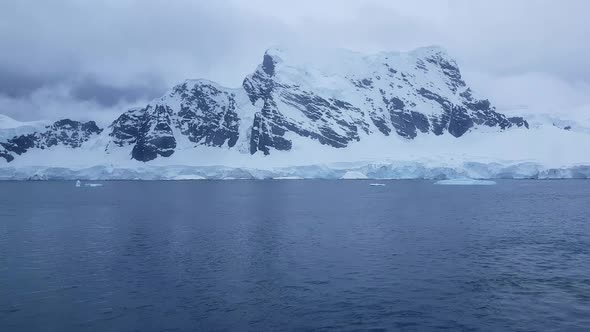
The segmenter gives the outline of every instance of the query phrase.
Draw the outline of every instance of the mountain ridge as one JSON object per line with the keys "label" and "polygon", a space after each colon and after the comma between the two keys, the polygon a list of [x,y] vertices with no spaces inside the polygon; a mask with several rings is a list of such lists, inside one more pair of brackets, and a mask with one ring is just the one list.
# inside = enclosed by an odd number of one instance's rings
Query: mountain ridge
{"label": "mountain ridge", "polygon": [[104,153],[108,155],[122,149],[128,152],[129,158],[142,162],[148,162],[161,158],[168,158],[179,150],[205,146],[217,148],[236,149],[242,153],[270,155],[276,151],[289,151],[302,140],[310,140],[325,146],[341,149],[374,135],[397,136],[410,141],[421,135],[449,135],[458,138],[481,128],[492,128],[500,132],[510,128],[529,128],[528,122],[521,117],[509,117],[496,111],[488,100],[479,98],[466,84],[456,63],[441,47],[427,47],[408,52],[387,52],[370,55],[349,52],[329,54],[334,58],[320,59],[312,55],[298,62],[297,56],[278,48],[268,49],[255,71],[246,77],[239,88],[227,88],[206,79],[188,80],[176,85],[160,98],[155,99],[144,107],[130,109],[122,114],[106,128],[98,128],[94,122],[80,122],[67,119],[58,121],[41,131],[11,138],[0,142],[0,156],[9,162],[33,149],[47,149],[57,145],[78,149],[97,136],[105,142]]}

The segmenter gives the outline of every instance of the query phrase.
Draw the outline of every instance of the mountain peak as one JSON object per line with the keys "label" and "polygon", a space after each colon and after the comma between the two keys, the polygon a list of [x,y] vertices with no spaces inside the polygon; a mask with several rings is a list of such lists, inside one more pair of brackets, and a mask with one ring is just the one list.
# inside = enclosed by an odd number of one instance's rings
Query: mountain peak
{"label": "mountain peak", "polygon": [[449,57],[447,50],[441,46],[435,45],[429,45],[431,46],[420,47],[413,50],[408,53],[410,53],[419,56],[424,56],[439,55],[447,57]]}
{"label": "mountain peak", "polygon": [[276,60],[277,62],[282,60],[282,56],[283,58],[287,52],[286,48],[284,47],[275,46],[267,49],[263,55],[268,56]]}

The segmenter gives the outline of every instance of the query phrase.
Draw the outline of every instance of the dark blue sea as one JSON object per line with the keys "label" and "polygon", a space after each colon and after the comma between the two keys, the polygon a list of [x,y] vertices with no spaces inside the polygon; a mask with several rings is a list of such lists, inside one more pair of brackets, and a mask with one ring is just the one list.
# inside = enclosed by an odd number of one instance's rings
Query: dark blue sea
{"label": "dark blue sea", "polygon": [[590,331],[590,181],[500,181],[494,186],[437,186],[431,181],[386,181],[386,187],[369,187],[370,181],[235,181],[139,182],[105,182],[101,188],[76,188],[73,182],[0,182],[0,331],[477,331]]}

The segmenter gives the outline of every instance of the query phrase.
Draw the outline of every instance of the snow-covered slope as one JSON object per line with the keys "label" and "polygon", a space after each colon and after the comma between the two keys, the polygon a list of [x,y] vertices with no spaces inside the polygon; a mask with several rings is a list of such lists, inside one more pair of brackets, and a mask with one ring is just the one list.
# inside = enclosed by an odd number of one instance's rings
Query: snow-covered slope
{"label": "snow-covered slope", "polygon": [[[216,178],[229,169],[243,175],[261,172],[267,175],[251,177],[306,177],[305,165],[327,164],[326,177],[369,174],[357,168],[381,165],[421,165],[425,170],[450,169],[457,173],[465,172],[465,161],[490,165],[484,176],[505,176],[499,170],[516,165],[535,165],[538,174],[553,169],[567,169],[590,162],[585,151],[580,151],[579,146],[589,142],[590,134],[574,123],[537,121],[533,127],[522,117],[505,115],[497,111],[489,101],[478,96],[463,80],[457,63],[440,47],[427,47],[404,53],[385,53],[366,55],[345,51],[336,51],[319,54],[305,54],[279,49],[268,49],[257,69],[245,78],[241,87],[233,89],[205,80],[188,80],[174,87],[163,96],[142,107],[126,111],[107,128],[98,128],[94,122],[82,123],[66,119],[37,131],[0,141],[0,170],[15,177],[19,170],[40,171],[67,169],[71,176],[79,176],[78,170],[101,169],[100,174],[126,174],[131,178],[153,178],[151,170],[181,165],[191,169],[217,166]],[[429,177],[428,171],[412,172],[408,176]],[[206,174],[191,172],[182,176],[207,178]],[[402,171],[390,169],[387,174],[403,177]]]}
{"label": "snow-covered slope", "polygon": [[28,134],[40,130],[50,123],[46,121],[40,121],[24,122],[18,121],[9,117],[5,115],[0,114],[0,142],[8,139],[13,137]]}

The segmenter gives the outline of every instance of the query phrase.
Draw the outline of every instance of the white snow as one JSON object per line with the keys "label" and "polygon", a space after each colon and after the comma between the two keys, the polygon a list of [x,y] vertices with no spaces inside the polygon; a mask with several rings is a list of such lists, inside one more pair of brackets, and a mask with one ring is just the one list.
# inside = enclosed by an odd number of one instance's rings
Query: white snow
{"label": "white snow", "polygon": [[9,117],[5,115],[0,115],[0,129],[8,129],[21,127],[27,125],[29,124],[27,123],[18,121]]}
{"label": "white snow", "polygon": [[49,124],[49,121],[40,121],[24,122],[18,121],[5,115],[0,114],[0,141],[11,138],[17,136],[24,135],[35,132],[40,129]]}
{"label": "white snow", "polygon": [[[4,167],[30,167],[37,166],[76,169],[98,166],[133,169],[148,166],[220,166],[234,168],[252,168],[266,170],[279,167],[302,166],[317,166],[347,162],[395,164],[399,165],[405,163],[418,164],[427,167],[456,167],[468,162],[487,164],[511,165],[528,163],[540,165],[545,168],[567,168],[583,165],[590,165],[590,153],[581,147],[590,146],[590,134],[562,130],[551,126],[527,130],[512,129],[502,133],[471,132],[460,138],[450,136],[420,135],[415,140],[409,140],[396,136],[387,137],[378,135],[370,136],[343,149],[336,149],[302,137],[288,136],[295,142],[292,151],[275,151],[267,157],[260,153],[253,155],[232,149],[201,146],[177,150],[170,158],[159,158],[146,164],[130,158],[131,147],[113,148],[105,155],[101,137],[91,140],[78,149],[60,146],[56,146],[43,150],[31,150],[8,164],[0,157],[0,169]],[[526,178],[538,168],[527,170],[521,166],[518,171]],[[485,173],[475,177],[487,178]],[[490,172],[489,166],[485,171]],[[479,170],[471,169],[474,173]]]}

